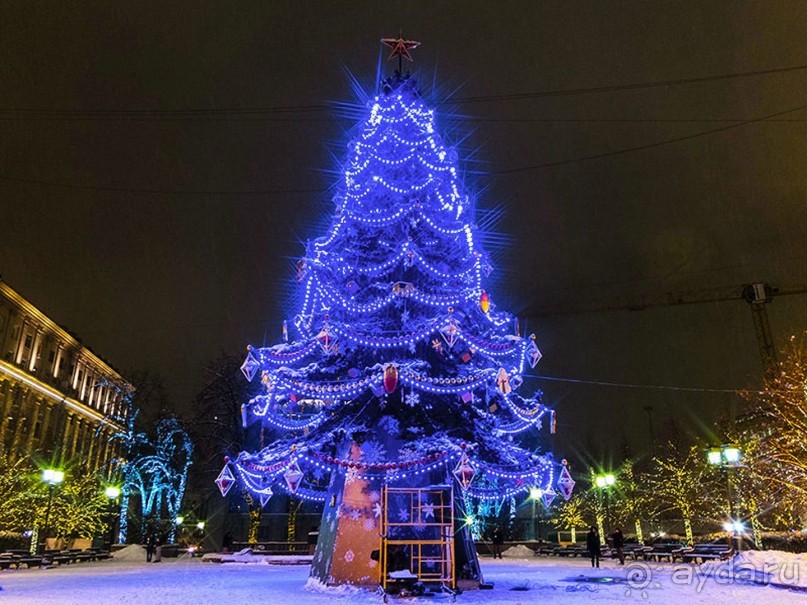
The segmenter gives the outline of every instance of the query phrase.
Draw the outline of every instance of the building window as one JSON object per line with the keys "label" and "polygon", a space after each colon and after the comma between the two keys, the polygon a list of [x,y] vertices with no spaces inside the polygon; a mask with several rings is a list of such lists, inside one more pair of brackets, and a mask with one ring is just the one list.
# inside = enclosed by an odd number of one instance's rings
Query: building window
{"label": "building window", "polygon": [[51,350],[49,354],[49,363],[53,363],[55,359],[55,351],[53,350]]}
{"label": "building window", "polygon": [[25,343],[24,346],[26,349],[30,349],[32,342],[32,335],[28,334],[25,339]]}

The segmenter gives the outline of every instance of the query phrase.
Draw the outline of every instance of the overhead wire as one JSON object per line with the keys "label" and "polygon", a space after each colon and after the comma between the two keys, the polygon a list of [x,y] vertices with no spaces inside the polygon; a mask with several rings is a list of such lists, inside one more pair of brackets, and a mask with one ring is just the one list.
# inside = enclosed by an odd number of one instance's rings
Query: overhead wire
{"label": "overhead wire", "polygon": [[[92,185],[21,177],[0,174],[0,180],[77,190],[160,195],[271,195],[324,193],[329,188],[283,188],[244,190],[225,190],[142,188]],[[483,101],[495,101],[628,90],[714,81],[796,71],[807,69],[807,65],[794,66],[728,74],[629,84],[532,93],[471,97],[453,99],[451,103],[467,103]],[[794,108],[751,119],[735,122],[716,128],[636,146],[557,161],[482,173],[483,176],[497,177],[605,158],[640,151],[710,135],[749,125],[763,122],[805,109],[807,105],[802,105]],[[143,116],[216,115],[223,114],[309,112],[333,109],[327,105],[303,105],[283,107],[224,109],[144,110],[64,110],[0,109],[0,116],[18,113],[47,116],[60,115],[86,115],[103,116],[108,115]]]}
{"label": "overhead wire", "polygon": [[[613,92],[618,91],[648,89],[718,81],[807,70],[807,64],[706,76],[652,81],[614,85],[522,93],[511,93],[499,95],[484,95],[452,98],[434,101],[434,105],[446,105],[506,101]],[[28,114],[45,117],[72,116],[101,117],[106,116],[137,117],[184,116],[225,115],[304,113],[327,111],[333,111],[334,106],[329,104],[308,104],[310,105],[230,108],[143,109],[70,109],[0,108],[0,114]],[[342,103],[343,108],[351,108],[350,104]]]}

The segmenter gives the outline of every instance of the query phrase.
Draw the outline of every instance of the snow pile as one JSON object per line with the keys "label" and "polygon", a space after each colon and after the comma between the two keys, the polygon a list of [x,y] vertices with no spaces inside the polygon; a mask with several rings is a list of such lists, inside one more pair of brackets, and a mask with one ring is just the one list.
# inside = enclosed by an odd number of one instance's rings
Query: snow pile
{"label": "snow pile", "polygon": [[335,596],[347,596],[364,595],[369,596],[370,593],[365,589],[349,585],[329,586],[313,577],[309,577],[303,589],[309,592],[320,593]]}
{"label": "snow pile", "polygon": [[502,552],[502,557],[512,558],[517,559],[521,559],[534,558],[535,554],[532,550],[524,545],[517,545],[511,547],[507,549]]}
{"label": "snow pile", "polygon": [[272,555],[256,553],[250,548],[246,548],[234,553],[218,553],[206,555],[202,558],[203,562],[224,563],[256,564],[279,565],[306,565],[312,563],[313,557],[309,555]]}
{"label": "snow pile", "polygon": [[807,554],[797,554],[781,551],[758,551],[753,550],[740,552],[728,561],[721,562],[715,561],[705,562],[701,567],[702,572],[720,579],[733,578],[738,580],[784,587],[807,589]]}
{"label": "snow pile", "polygon": [[130,544],[119,550],[112,553],[114,560],[129,561],[146,562],[146,552],[144,546],[137,544]]}

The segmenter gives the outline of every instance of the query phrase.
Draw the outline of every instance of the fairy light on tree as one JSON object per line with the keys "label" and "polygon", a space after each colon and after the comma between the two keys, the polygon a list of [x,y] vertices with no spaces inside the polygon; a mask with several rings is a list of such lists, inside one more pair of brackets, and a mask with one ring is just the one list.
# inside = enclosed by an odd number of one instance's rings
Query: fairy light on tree
{"label": "fairy light on tree", "polygon": [[[120,488],[120,516],[118,538],[119,543],[125,543],[129,537],[129,510],[131,497],[137,497],[140,506],[141,534],[146,534],[148,520],[153,517],[157,519],[173,519],[180,509],[186,486],[188,469],[192,462],[193,445],[189,436],[176,418],[166,418],[157,423],[155,439],[151,439],[145,432],[138,430],[136,423],[139,411],[134,404],[133,393],[128,390],[122,393],[122,400],[128,410],[124,429],[114,434],[109,440],[121,443],[125,457],[118,461],[122,481]],[[172,525],[168,532],[168,540],[173,541],[175,529]]]}
{"label": "fairy light on tree", "polygon": [[[249,349],[242,370],[248,380],[261,380],[265,390],[242,407],[243,423],[260,422],[287,435],[255,453],[243,452],[227,463],[217,481],[224,495],[238,481],[264,503],[276,492],[325,503],[312,576],[326,583],[374,584],[378,580],[371,550],[377,547],[381,486],[453,485],[457,534],[457,560],[478,580],[478,565],[469,534],[464,501],[508,501],[535,488],[569,497],[574,484],[565,465],[556,464],[551,456],[519,447],[519,436],[553,420],[553,412],[542,403],[540,391],[526,397],[518,393],[525,367],[534,366],[542,356],[533,337],[521,337],[516,318],[498,307],[486,280],[493,269],[474,218],[475,200],[463,187],[457,154],[437,133],[434,112],[423,101],[415,81],[400,71],[381,82],[379,94],[368,100],[365,113],[350,139],[328,231],[308,245],[296,267],[302,301],[280,345]],[[418,45],[402,38],[386,40],[395,58]]]}

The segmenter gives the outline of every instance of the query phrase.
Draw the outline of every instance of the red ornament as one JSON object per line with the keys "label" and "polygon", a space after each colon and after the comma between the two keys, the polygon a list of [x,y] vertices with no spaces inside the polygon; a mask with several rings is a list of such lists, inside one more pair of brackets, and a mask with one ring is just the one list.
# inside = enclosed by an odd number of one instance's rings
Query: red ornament
{"label": "red ornament", "polygon": [[396,390],[398,382],[398,372],[396,367],[392,364],[386,364],[384,371],[383,385],[386,393],[392,393]]}

